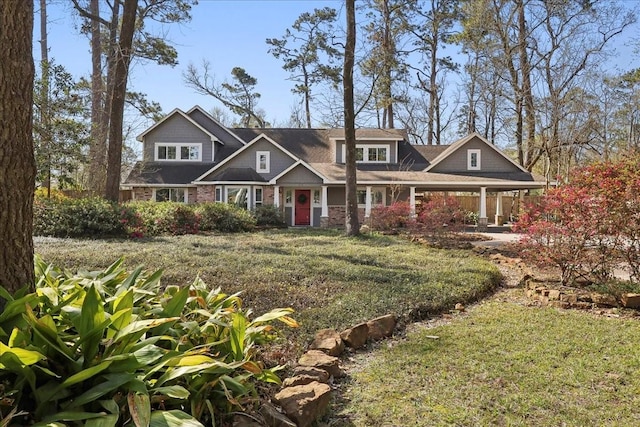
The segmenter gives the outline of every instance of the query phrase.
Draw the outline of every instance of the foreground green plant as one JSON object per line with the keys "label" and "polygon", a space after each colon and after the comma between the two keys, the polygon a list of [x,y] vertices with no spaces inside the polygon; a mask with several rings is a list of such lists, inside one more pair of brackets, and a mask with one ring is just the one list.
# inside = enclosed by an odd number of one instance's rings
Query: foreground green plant
{"label": "foreground green plant", "polygon": [[291,309],[276,309],[252,320],[250,310],[243,310],[240,296],[222,294],[219,289],[211,290],[198,278],[191,286],[180,288],[173,286],[163,289],[160,283],[161,271],[150,274],[139,268],[129,275],[122,267],[122,258],[103,271],[69,274],[36,259],[37,292],[12,295],[0,288],[1,297],[9,301],[0,317],[0,382],[3,386],[0,416],[7,424],[24,425],[29,424],[53,426],[76,425],[94,426],[147,425],[176,425],[187,426],[212,425],[225,414],[256,401],[255,381],[278,383],[277,367],[267,368],[255,358],[257,346],[273,338],[274,330],[270,323],[277,319],[290,326],[298,326],[289,316]]}

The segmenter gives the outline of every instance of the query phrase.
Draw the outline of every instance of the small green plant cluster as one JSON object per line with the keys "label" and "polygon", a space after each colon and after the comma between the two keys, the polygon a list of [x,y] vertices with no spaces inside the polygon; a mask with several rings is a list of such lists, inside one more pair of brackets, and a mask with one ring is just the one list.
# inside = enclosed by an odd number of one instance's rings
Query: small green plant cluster
{"label": "small green plant cluster", "polygon": [[200,221],[200,230],[205,231],[236,232],[250,231],[254,229],[256,222],[254,217],[246,210],[234,204],[222,203],[203,203],[195,205],[194,210]]}
{"label": "small green plant cluster", "polygon": [[253,215],[255,219],[257,227],[261,227],[286,228],[286,223],[281,210],[277,207],[273,205],[263,205],[258,207],[253,211]]}
{"label": "small green plant cluster", "polygon": [[218,290],[210,290],[201,280],[182,288],[171,286],[165,289],[160,285],[161,271],[150,274],[139,268],[129,275],[123,268],[120,259],[104,271],[69,274],[36,259],[36,293],[19,292],[12,295],[0,287],[0,296],[8,302],[0,316],[0,420],[2,425],[83,426],[215,425],[227,414],[257,402],[257,385],[260,381],[278,383],[277,367],[266,368],[256,357],[258,346],[272,339],[276,333],[271,324],[276,319],[292,327],[298,326],[290,316],[292,309],[275,309],[251,320],[251,310],[244,310],[238,295],[226,295]]}
{"label": "small green plant cluster", "polygon": [[140,218],[142,227],[141,232],[148,236],[154,236],[166,234],[174,235],[197,234],[199,230],[200,223],[200,219],[192,207],[186,204],[170,202],[134,202],[126,204],[128,208],[136,212]]}

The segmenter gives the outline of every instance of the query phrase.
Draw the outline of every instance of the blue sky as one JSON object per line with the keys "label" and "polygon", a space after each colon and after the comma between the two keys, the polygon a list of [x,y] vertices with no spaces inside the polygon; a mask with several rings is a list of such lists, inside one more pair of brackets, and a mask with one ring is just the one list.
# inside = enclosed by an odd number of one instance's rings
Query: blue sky
{"label": "blue sky", "polygon": [[[229,80],[232,67],[239,66],[258,79],[257,91],[262,95],[259,106],[267,112],[267,119],[273,123],[283,123],[288,119],[290,108],[296,99],[290,91],[294,84],[287,80],[288,75],[282,68],[282,62],[269,54],[265,38],[280,38],[301,13],[328,6],[341,10],[343,2],[339,0],[318,1],[312,0],[201,0],[192,10],[192,21],[186,24],[165,26],[163,30],[178,51],[179,64],[175,67],[159,66],[148,62],[133,64],[129,84],[129,90],[146,93],[149,99],[160,103],[165,113],[177,108],[187,110],[197,104],[208,110],[219,105],[213,98],[196,94],[183,84],[182,73],[190,62],[199,65],[204,58],[211,63],[217,81]],[[88,37],[79,34],[80,20],[68,1],[52,3],[48,8],[49,20],[48,24],[50,59],[64,66],[76,77],[90,75],[91,63]],[[38,61],[40,57],[39,17],[36,13],[34,41],[34,58]]]}

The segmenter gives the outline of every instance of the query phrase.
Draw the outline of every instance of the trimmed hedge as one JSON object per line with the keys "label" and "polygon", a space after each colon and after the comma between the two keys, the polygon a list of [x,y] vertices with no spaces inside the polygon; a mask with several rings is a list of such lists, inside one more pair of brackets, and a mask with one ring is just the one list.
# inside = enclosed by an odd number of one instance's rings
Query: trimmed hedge
{"label": "trimmed hedge", "polygon": [[165,235],[197,234],[204,231],[233,232],[243,232],[255,230],[256,226],[265,227],[286,227],[281,211],[272,206],[261,206],[252,213],[234,205],[222,203],[185,204],[170,202],[131,202],[119,205],[100,198],[70,199],[53,199],[36,197],[34,204],[34,235],[60,237],[139,237]]}

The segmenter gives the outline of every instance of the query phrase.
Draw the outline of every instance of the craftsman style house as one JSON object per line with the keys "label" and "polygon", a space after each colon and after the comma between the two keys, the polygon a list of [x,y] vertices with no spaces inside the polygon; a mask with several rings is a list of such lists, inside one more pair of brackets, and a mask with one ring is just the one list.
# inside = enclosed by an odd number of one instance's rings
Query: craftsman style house
{"label": "craftsman style house", "polygon": [[[206,202],[232,202],[251,209],[264,204],[274,205],[283,209],[288,225],[325,227],[344,225],[345,209],[345,146],[343,129],[226,128],[201,108],[197,106],[186,112],[176,109],[140,135],[137,139],[143,143],[143,160],[137,163],[123,184],[123,188],[130,189],[134,200],[172,201],[189,203]],[[513,190],[541,188],[545,183],[511,160],[492,144],[477,134],[471,134],[448,146],[423,146],[409,144],[405,131],[397,129],[357,129],[356,137],[358,201],[363,221],[375,205],[387,205],[397,200],[408,200],[414,211],[417,195],[431,191],[474,192],[480,193],[479,217],[480,226],[487,223],[486,206],[487,192],[496,193]]]}

